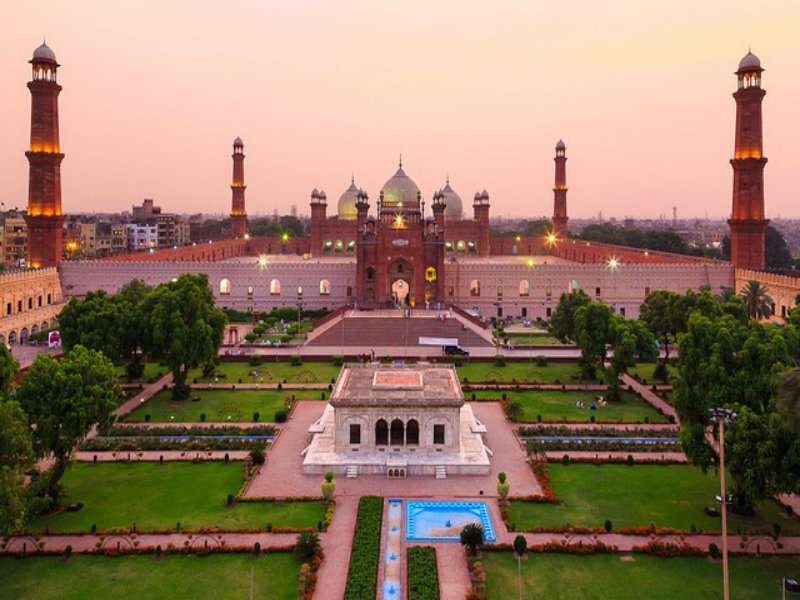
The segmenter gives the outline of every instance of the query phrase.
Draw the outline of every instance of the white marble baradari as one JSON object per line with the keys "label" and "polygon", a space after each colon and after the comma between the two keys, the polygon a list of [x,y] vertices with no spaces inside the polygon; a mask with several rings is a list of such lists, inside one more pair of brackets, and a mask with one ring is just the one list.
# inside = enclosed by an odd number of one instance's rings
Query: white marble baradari
{"label": "white marble baradari", "polygon": [[484,426],[475,417],[470,406],[466,405],[455,369],[452,365],[438,365],[422,363],[412,365],[367,363],[345,365],[340,373],[322,417],[311,426],[312,442],[304,451],[303,472],[307,474],[321,474],[329,470],[338,473],[381,474],[393,477],[405,477],[409,475],[430,475],[485,474],[489,472],[489,451],[483,443]]}

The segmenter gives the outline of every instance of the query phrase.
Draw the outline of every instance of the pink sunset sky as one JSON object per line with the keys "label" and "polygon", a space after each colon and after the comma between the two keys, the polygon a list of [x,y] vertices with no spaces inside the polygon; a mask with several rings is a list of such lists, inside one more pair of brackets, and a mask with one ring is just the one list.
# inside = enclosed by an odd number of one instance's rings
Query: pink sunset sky
{"label": "pink sunset sky", "polygon": [[767,217],[800,217],[797,187],[800,176],[800,1],[712,0],[415,1],[95,0],[3,0],[0,10],[0,199],[9,207],[26,205],[28,173],[26,151],[30,123],[29,58],[44,36],[60,62],[63,211],[122,211],[150,196],[168,212],[230,212],[231,143],[238,134],[245,141],[248,214],[287,213],[293,203],[306,214],[311,188],[324,188],[333,207],[354,171],[357,184],[368,191],[373,207],[382,183],[396,171],[398,154],[427,199],[450,178],[469,212],[473,192],[485,188],[491,193],[493,215],[532,216],[552,214],[553,148],[560,137],[567,143],[570,216],[656,217],[677,207],[678,216],[729,216],[731,197],[735,69],[750,45],[763,64]]}

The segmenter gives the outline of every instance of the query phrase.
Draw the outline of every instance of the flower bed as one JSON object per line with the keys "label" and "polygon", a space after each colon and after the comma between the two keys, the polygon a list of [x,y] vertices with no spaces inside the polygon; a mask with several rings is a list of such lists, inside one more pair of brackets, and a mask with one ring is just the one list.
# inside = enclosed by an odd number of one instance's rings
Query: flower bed
{"label": "flower bed", "polygon": [[344,598],[348,600],[374,600],[376,596],[380,555],[380,545],[383,508],[383,497],[365,496],[360,499],[359,504]]}
{"label": "flower bed", "polygon": [[79,447],[79,451],[96,452],[114,452],[161,451],[181,450],[196,451],[223,451],[265,449],[269,446],[270,441],[265,439],[244,439],[239,437],[234,438],[212,439],[190,437],[182,440],[166,439],[160,437],[146,436],[137,436],[134,441],[129,438],[107,437],[98,436],[84,441]]}
{"label": "flower bed", "polygon": [[147,427],[132,425],[121,425],[117,424],[100,430],[99,434],[103,436],[131,437],[136,436],[171,436],[175,435],[184,436],[211,436],[215,435],[240,436],[260,435],[265,436],[277,434],[278,428],[268,424],[239,427],[231,425],[215,425],[207,427],[171,425],[155,427]]}
{"label": "flower bed", "polygon": [[431,546],[411,547],[407,549],[407,570],[408,600],[439,600],[440,594],[435,548]]}

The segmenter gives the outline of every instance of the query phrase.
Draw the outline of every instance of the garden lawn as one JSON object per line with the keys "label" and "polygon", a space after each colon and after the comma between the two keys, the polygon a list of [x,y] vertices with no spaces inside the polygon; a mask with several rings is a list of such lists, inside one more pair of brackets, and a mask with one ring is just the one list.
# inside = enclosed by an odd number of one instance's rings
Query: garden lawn
{"label": "garden lawn", "polygon": [[[296,367],[289,362],[274,362],[265,359],[263,363],[257,366],[250,365],[248,361],[223,361],[216,367],[213,377],[204,377],[201,369],[191,369],[187,381],[192,382],[213,383],[224,383],[237,384],[241,378],[242,383],[330,383],[337,378],[341,368],[328,361],[307,361]],[[251,371],[259,373],[254,376],[250,375]]]}
{"label": "garden lawn", "polygon": [[[659,414],[653,407],[630,392],[624,391],[619,401],[608,401],[606,406],[592,410],[588,408],[598,395],[605,395],[606,392],[545,390],[504,391],[494,390],[476,390],[464,394],[470,400],[474,394],[476,398],[487,398],[500,400],[505,393],[509,402],[519,402],[522,407],[523,415],[520,422],[537,422],[540,415],[543,422],[561,423],[565,422],[577,422],[588,423],[593,416],[598,423],[609,422],[644,423],[647,418],[651,423],[667,422],[667,418]],[[575,405],[579,400],[583,402],[584,408],[579,410]]]}
{"label": "garden lawn", "polygon": [[230,529],[265,528],[268,524],[293,528],[316,527],[324,518],[325,509],[321,502],[288,502],[278,505],[271,503],[241,502],[232,507],[225,506],[228,494],[236,494],[241,485],[242,466],[240,462],[223,463],[215,462],[196,463],[171,462],[161,465],[154,463],[72,463],[62,480],[66,492],[65,505],[79,501],[84,507],[78,512],[62,512],[37,519],[27,526],[29,530],[42,531],[47,527],[52,531],[88,530],[94,524],[101,529],[136,527],[140,529],[173,528],[179,521],[183,529],[198,529],[204,526],[217,526]]}
{"label": "garden lawn", "polygon": [[505,366],[497,366],[493,361],[467,362],[457,368],[458,373],[462,383],[471,383],[492,382],[513,384],[518,383],[562,383],[566,384],[599,383],[595,381],[587,381],[580,379],[580,369],[577,362],[552,362],[543,367],[536,364],[534,355],[533,361],[523,362],[507,362]]}
{"label": "garden lawn", "polygon": [[[549,463],[548,467],[550,484],[558,504],[541,504],[515,501],[508,507],[509,521],[516,529],[524,530],[534,527],[557,527],[566,525],[592,527],[603,527],[606,519],[610,519],[615,530],[622,527],[647,527],[652,521],[656,526],[689,530],[693,524],[702,531],[721,531],[720,517],[708,517],[704,512],[704,506],[716,506],[715,495],[719,493],[719,478],[712,470],[705,474],[699,468],[682,465],[633,465],[606,464],[602,465]],[[779,523],[783,534],[800,535],[800,523],[796,517],[790,519],[776,502],[766,501],[759,504],[755,516],[746,518],[728,513],[728,529],[729,533],[772,532],[773,523]]]}
{"label": "garden lawn", "polygon": [[168,598],[172,600],[191,600],[206,598],[237,600],[250,597],[250,576],[253,569],[254,598],[262,600],[295,600],[297,596],[296,588],[301,562],[294,553],[264,554],[255,560],[244,554],[209,555],[204,557],[177,555],[170,555],[157,560],[149,556],[127,556],[114,558],[91,556],[74,556],[66,561],[61,557],[0,558],[0,579],[3,583],[3,597],[21,600],[82,600],[88,598],[113,598],[117,600],[138,600],[144,598]]}
{"label": "garden lawn", "polygon": [[143,374],[141,378],[128,379],[125,373],[125,366],[123,365],[114,367],[120,382],[121,383],[145,383],[152,380],[156,380],[170,372],[169,368],[156,362],[146,362]]}
{"label": "garden lawn", "polygon": [[[314,399],[319,400],[323,391],[317,390],[274,389],[256,390],[238,390],[222,389],[206,390],[193,388],[187,400],[173,401],[170,390],[160,391],[130,414],[125,417],[124,421],[145,421],[145,415],[149,414],[152,422],[200,422],[202,413],[208,422],[249,422],[254,420],[254,413],[258,412],[260,421],[269,422],[273,421],[275,412],[284,409],[286,399]],[[328,393],[324,391],[327,398]]]}
{"label": "garden lawn", "polygon": [[[638,363],[633,367],[628,369],[628,373],[632,376],[638,376],[638,378],[649,385],[656,384],[660,385],[665,383],[661,380],[656,380],[653,374],[656,367],[656,363]],[[668,367],[669,379],[668,384],[672,384],[678,373],[677,367],[670,362],[667,366]]]}
{"label": "garden lawn", "polygon": [[521,333],[510,333],[506,330],[506,334],[510,342],[516,345],[562,345],[562,342],[555,337],[547,333],[542,332],[540,333],[527,332]]}
{"label": "garden lawn", "polygon": [[[655,600],[701,600],[722,597],[722,564],[705,558],[661,558],[634,554],[633,561],[623,560],[617,555],[578,556],[553,554],[531,554],[528,559],[521,562],[523,584],[522,597],[529,599],[557,598],[561,600],[637,600],[644,598]],[[781,577],[800,577],[800,559],[796,557],[764,558],[732,557],[730,564],[731,596],[739,600],[755,600],[780,598]],[[483,562],[487,575],[486,600],[505,600],[519,597],[518,563],[513,552],[483,552]]]}

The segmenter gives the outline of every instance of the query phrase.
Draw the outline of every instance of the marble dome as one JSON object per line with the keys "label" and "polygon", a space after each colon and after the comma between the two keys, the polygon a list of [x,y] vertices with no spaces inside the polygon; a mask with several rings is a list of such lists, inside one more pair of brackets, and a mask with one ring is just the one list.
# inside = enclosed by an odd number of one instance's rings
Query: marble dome
{"label": "marble dome", "polygon": [[357,209],[356,204],[358,200],[359,190],[355,185],[354,179],[351,179],[351,184],[340,197],[337,208],[339,219],[346,220],[355,220],[357,217]]}
{"label": "marble dome", "polygon": [[403,172],[402,161],[397,171],[381,188],[382,201],[384,206],[398,204],[409,205],[418,203],[420,190],[416,183]]}
{"label": "marble dome", "polygon": [[34,51],[33,56],[33,60],[47,60],[55,62],[57,58],[51,48],[50,49],[45,42]]}
{"label": "marble dome", "polygon": [[762,69],[760,61],[758,57],[751,52],[749,51],[741,60],[739,64],[738,71],[745,71],[760,70]]}
{"label": "marble dome", "polygon": [[444,199],[446,204],[444,214],[446,220],[461,220],[463,217],[463,203],[461,197],[451,188],[448,177],[446,185],[440,192]]}

